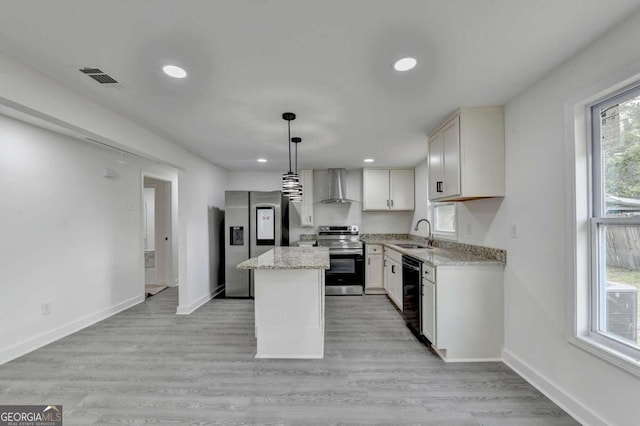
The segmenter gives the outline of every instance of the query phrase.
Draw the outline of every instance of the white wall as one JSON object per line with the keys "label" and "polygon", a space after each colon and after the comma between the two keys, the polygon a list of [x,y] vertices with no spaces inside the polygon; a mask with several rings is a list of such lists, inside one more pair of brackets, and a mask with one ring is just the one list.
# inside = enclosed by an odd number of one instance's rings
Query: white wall
{"label": "white wall", "polygon": [[229,171],[226,190],[235,190],[268,191],[281,190],[282,178],[282,174],[285,172],[278,172],[268,171],[264,172],[250,171]]}
{"label": "white wall", "polygon": [[[566,271],[569,261],[566,251],[566,238],[570,217],[567,211],[567,165],[565,131],[565,102],[589,93],[590,88],[599,86],[616,74],[640,73],[640,53],[634,40],[640,39],[640,14],[637,14],[505,105],[506,155],[506,197],[458,203],[458,242],[508,249],[505,272],[505,361],[585,424],[628,425],[638,423],[637,397],[640,392],[640,379],[569,343],[567,339],[567,321],[572,320],[567,310],[568,285]],[[424,161],[416,169],[416,208],[413,223],[420,217],[431,216],[430,205],[419,195],[427,191],[428,162]],[[518,238],[511,238],[511,224],[518,226]]]}
{"label": "white wall", "polygon": [[[138,299],[131,293],[116,286],[143,281],[140,229],[141,169],[155,171],[159,178],[167,179],[166,170],[158,170],[156,160],[178,170],[177,180],[173,171],[172,195],[176,195],[172,213],[180,219],[172,231],[174,241],[178,241],[179,251],[173,261],[179,266],[180,300],[177,313],[189,313],[207,301],[218,290],[219,260],[216,225],[221,220],[227,171],[200,158],[127,119],[79,95],[71,90],[0,53],[0,104],[97,140],[155,160],[138,165],[136,182],[122,189],[118,202],[122,203],[131,189],[137,191],[132,210],[138,229],[126,233],[126,244],[136,248],[137,258],[126,258],[137,264],[135,269],[119,257],[128,251],[110,244],[101,244],[95,257],[77,265],[79,269],[90,272],[92,276],[106,274],[108,280],[95,284],[106,294],[99,301],[79,299],[89,310],[77,306],[60,312],[63,316],[53,321],[53,312],[44,323],[30,308],[2,324],[26,324],[20,333],[10,330],[11,337],[0,342],[0,363],[34,348],[55,336],[59,337],[79,323],[96,320],[87,313],[102,310],[107,313]],[[78,163],[85,174],[91,174],[100,155],[86,151],[75,143],[73,148],[45,150],[51,156],[51,165],[41,182],[40,190],[31,186],[29,195],[44,202],[39,207],[51,197],[68,201],[68,207],[79,197],[86,196],[82,179],[65,180],[66,185],[50,185],[66,176],[67,157],[78,156],[88,161]],[[68,263],[62,263],[65,269],[57,269],[43,281],[36,268],[12,269],[10,276],[3,267],[0,278],[3,287],[26,286],[31,292],[47,294],[55,288],[77,289],[87,284],[84,275],[78,275]],[[73,252],[82,241],[84,221],[95,218],[95,211],[78,221],[70,222],[63,219],[48,225],[59,227],[78,238],[54,239],[51,234],[36,234],[34,238],[15,234],[13,238],[28,238],[28,247],[38,247],[55,257],[65,252],[60,246]],[[29,155],[21,157],[25,169],[37,169],[44,160],[40,151],[27,149],[32,137],[15,140],[10,147],[7,139],[2,140],[3,149],[13,153],[4,169],[0,186],[0,196],[5,200],[5,194],[20,175],[6,173],[15,161],[23,143]],[[27,251],[13,251],[11,247],[23,244],[3,237],[0,243],[4,254],[2,262],[25,266],[23,259]],[[105,229],[111,229],[113,233],[102,232],[102,236],[116,239],[120,237],[119,223],[122,215],[106,211],[97,216],[105,219]],[[12,214],[28,217],[35,206],[17,204]],[[108,191],[109,185],[98,179],[99,190]],[[56,136],[52,146],[67,146]],[[25,235],[29,229],[24,225],[17,230]],[[28,303],[36,303],[39,316],[41,302],[32,300]],[[58,156],[56,152],[64,152],[66,156]],[[17,339],[24,343],[15,347]],[[107,299],[111,308],[104,308]]]}
{"label": "white wall", "polygon": [[[425,224],[421,224],[419,230],[415,231],[415,225],[420,219],[427,218],[433,225],[431,205],[428,200],[428,158],[415,167],[415,208],[408,233],[426,238],[428,231],[428,226]],[[427,143],[425,139],[425,149],[427,149]]]}
{"label": "white wall", "polygon": [[[224,193],[227,174],[223,169],[214,167],[209,163],[196,157],[190,164],[188,172],[180,172],[179,179],[184,185],[179,188],[179,202],[181,207],[186,205],[184,231],[187,245],[183,248],[181,239],[181,252],[187,255],[181,256],[180,269],[180,305],[177,313],[186,314],[190,313],[206,302],[221,289],[219,279],[220,268],[225,266],[220,264],[220,247],[217,242],[224,238],[220,232],[220,223],[223,219],[224,203]],[[185,280],[189,284],[186,286],[181,285]],[[184,270],[186,277],[182,276]]]}
{"label": "white wall", "polygon": [[[458,203],[458,242],[508,249],[508,259],[505,271],[505,361],[585,424],[629,425],[638,423],[637,397],[640,392],[640,379],[570,344],[567,339],[568,303],[568,285],[566,275],[569,259],[566,252],[566,238],[570,217],[567,211],[567,161],[573,161],[565,156],[565,102],[585,93],[619,73],[629,74],[633,70],[640,75],[640,53],[635,42],[640,38],[640,14],[637,14],[505,105],[506,149],[506,197]],[[428,164],[425,160],[416,169],[416,209],[413,222],[431,212],[426,201],[420,199],[420,194],[427,191]],[[518,226],[518,238],[511,237],[511,224]]]}
{"label": "white wall", "polygon": [[[2,291],[0,299],[0,363],[143,300],[143,258],[141,202],[141,172],[143,168],[165,174],[177,174],[164,166],[131,157],[126,157],[126,164],[118,164],[119,154],[115,151],[64,136],[0,115],[0,193],[3,207],[0,211],[2,234],[0,241],[0,280]],[[118,177],[108,178],[103,176],[106,167],[116,171]],[[50,304],[51,314],[42,315],[42,305],[45,301]]]}
{"label": "white wall", "polygon": [[[347,177],[346,196],[356,202],[342,205],[324,204],[319,202],[329,197],[329,179],[327,170],[314,170],[314,227],[300,227],[300,204],[293,202],[290,211],[290,244],[297,245],[300,233],[316,233],[319,225],[359,225],[361,233],[407,233],[413,217],[413,212],[362,212],[362,169],[348,170]],[[256,190],[263,191],[280,190],[281,184],[282,172],[267,172],[231,171],[228,175],[228,190]]]}

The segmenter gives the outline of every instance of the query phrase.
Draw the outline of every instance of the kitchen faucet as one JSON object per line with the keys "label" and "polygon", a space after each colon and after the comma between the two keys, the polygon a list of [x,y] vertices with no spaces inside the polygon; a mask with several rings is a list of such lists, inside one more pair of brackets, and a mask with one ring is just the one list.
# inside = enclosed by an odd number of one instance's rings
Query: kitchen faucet
{"label": "kitchen faucet", "polygon": [[415,227],[415,231],[418,231],[419,227],[419,224],[424,221],[425,222],[429,225],[427,237],[427,244],[430,245],[432,244],[432,240],[431,225],[430,221],[428,219],[422,218],[424,219],[421,219],[417,222]]}

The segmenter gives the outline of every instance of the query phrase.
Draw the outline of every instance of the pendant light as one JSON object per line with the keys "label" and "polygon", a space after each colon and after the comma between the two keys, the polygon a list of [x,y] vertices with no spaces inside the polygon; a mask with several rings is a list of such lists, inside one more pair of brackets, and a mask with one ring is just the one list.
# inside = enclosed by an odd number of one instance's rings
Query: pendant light
{"label": "pendant light", "polygon": [[[291,202],[301,202],[303,194],[302,185],[299,180],[297,186],[289,197]],[[293,137],[290,142],[294,143],[295,151],[295,162],[294,167],[296,175],[298,175],[297,157],[298,145],[303,140],[299,137]]]}
{"label": "pendant light", "polygon": [[285,196],[290,197],[295,195],[300,184],[298,174],[292,171],[291,162],[291,137],[290,124],[292,120],[295,120],[296,116],[293,112],[286,112],[282,114],[282,118],[287,121],[288,125],[288,146],[289,154],[288,158],[289,162],[289,171],[283,175],[282,184],[282,191]]}

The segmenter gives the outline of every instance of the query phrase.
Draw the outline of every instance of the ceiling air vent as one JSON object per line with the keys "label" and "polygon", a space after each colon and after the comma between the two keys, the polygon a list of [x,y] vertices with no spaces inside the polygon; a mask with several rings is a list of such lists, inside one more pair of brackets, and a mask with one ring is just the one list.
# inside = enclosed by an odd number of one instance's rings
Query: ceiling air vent
{"label": "ceiling air vent", "polygon": [[87,67],[79,69],[79,71],[101,84],[109,85],[114,86],[121,86],[118,81],[101,70],[101,69],[93,67]]}

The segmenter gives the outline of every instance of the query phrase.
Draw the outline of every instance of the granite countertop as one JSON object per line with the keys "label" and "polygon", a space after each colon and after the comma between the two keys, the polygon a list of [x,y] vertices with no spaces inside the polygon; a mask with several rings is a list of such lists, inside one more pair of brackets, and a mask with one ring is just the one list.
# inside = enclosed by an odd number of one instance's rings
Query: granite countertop
{"label": "granite countertop", "polygon": [[379,244],[387,246],[391,249],[410,256],[435,266],[458,266],[465,265],[478,266],[505,265],[505,262],[491,258],[483,257],[479,255],[466,252],[446,249],[437,247],[408,249],[397,246],[396,243],[420,243],[414,239],[399,238],[366,237],[360,239],[364,242],[370,244]]}
{"label": "granite countertop", "polygon": [[256,258],[252,258],[237,265],[236,268],[241,269],[330,269],[329,248],[309,247],[277,247]]}

